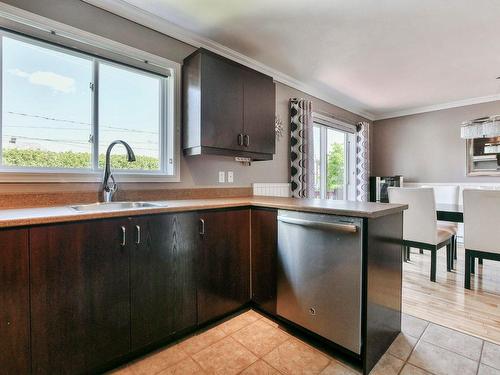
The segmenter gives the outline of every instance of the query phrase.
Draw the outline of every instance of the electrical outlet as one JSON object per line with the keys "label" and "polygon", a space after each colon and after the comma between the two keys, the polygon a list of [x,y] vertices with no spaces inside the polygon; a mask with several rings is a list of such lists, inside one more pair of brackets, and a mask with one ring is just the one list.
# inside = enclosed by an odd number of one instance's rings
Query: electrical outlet
{"label": "electrical outlet", "polygon": [[225,172],[223,171],[219,171],[219,180],[218,178],[219,183],[225,183]]}
{"label": "electrical outlet", "polygon": [[234,181],[234,176],[233,171],[228,171],[227,174],[227,182],[229,183],[233,183]]}

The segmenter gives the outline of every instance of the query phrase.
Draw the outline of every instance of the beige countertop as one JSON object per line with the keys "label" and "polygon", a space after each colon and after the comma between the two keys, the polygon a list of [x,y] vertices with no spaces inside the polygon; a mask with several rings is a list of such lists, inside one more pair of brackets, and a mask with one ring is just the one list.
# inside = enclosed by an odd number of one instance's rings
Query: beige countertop
{"label": "beige countertop", "polygon": [[36,208],[6,209],[0,211],[0,228],[66,222],[117,217],[124,217],[173,212],[192,211],[223,208],[245,207],[249,206],[280,209],[369,218],[375,218],[403,211],[408,205],[364,202],[285,198],[277,197],[266,197],[252,196],[254,197],[232,198],[200,199],[174,200],[162,201],[167,207],[145,208],[106,212],[78,212],[68,206],[60,206]]}

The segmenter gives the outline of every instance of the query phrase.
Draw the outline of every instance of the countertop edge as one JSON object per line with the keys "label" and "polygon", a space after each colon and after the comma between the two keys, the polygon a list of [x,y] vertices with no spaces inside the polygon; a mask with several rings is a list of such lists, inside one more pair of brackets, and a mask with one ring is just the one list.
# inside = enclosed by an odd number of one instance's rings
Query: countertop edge
{"label": "countertop edge", "polygon": [[[253,197],[246,199],[240,199],[230,198],[226,201],[222,203],[220,198],[213,202],[206,200],[202,203],[198,200],[194,200],[191,204],[189,200],[171,201],[171,206],[164,207],[144,208],[132,210],[128,210],[84,213],[72,212],[70,208],[66,206],[31,208],[0,210],[0,228],[9,228],[53,224],[94,220],[130,217],[167,213],[201,211],[217,209],[247,207],[278,209],[325,214],[359,217],[373,219],[401,212],[409,207],[406,205],[396,205],[372,212],[326,207],[288,204],[283,202],[270,202],[269,198],[265,199],[260,199]],[[44,215],[39,213],[30,217],[26,212],[29,210],[38,211],[48,210],[47,211],[53,210],[53,213],[48,212]],[[12,212],[12,219],[6,215],[2,218],[2,212]],[[20,217],[15,217],[16,211]],[[24,212],[24,216],[20,215]]]}

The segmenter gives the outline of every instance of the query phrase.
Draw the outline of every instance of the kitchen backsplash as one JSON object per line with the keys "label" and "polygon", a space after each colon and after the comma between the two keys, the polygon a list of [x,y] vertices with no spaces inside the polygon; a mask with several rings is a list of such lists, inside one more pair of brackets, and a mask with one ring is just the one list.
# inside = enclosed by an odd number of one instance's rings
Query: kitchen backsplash
{"label": "kitchen backsplash", "polygon": [[265,196],[286,197],[290,197],[291,193],[290,192],[290,183],[253,183],[253,195],[260,196]]}

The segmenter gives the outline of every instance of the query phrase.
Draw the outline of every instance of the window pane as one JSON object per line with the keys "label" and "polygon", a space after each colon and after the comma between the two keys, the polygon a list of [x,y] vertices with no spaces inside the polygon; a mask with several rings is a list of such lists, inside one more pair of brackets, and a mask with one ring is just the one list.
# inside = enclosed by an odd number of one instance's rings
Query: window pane
{"label": "window pane", "polygon": [[314,126],[313,133],[314,160],[314,190],[315,198],[320,198],[321,192],[321,158],[320,154],[321,150],[320,143],[320,126]]}
{"label": "window pane", "polygon": [[136,162],[128,163],[126,159],[126,152],[123,146],[118,145],[113,149],[112,162],[112,168],[131,169],[153,171],[160,169],[160,127],[161,123],[160,108],[162,78],[133,71],[110,64],[100,63],[99,72],[99,167],[103,168],[106,149],[111,142],[118,139],[127,142],[132,148],[136,156]]}
{"label": "window pane", "polygon": [[89,139],[91,132],[91,108],[92,94],[89,86],[92,79],[92,64],[91,60],[16,40],[8,37],[2,37],[2,91],[2,164],[6,166],[49,168],[91,168],[91,146]]}
{"label": "window pane", "polygon": [[327,178],[326,195],[327,199],[344,199],[344,189],[345,157],[345,133],[329,128],[327,130]]}

